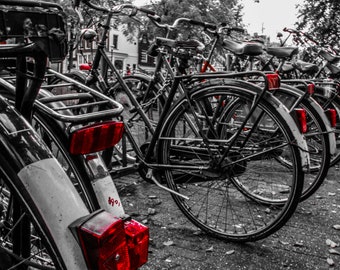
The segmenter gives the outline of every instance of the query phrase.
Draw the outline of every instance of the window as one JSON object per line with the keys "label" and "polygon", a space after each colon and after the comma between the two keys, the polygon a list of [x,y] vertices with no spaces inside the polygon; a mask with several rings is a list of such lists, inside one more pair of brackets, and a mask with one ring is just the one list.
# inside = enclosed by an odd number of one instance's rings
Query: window
{"label": "window", "polygon": [[146,50],[142,50],[141,53],[141,62],[143,63],[147,63],[148,62],[148,58],[147,51]]}
{"label": "window", "polygon": [[118,49],[118,35],[113,35],[112,48],[114,49]]}
{"label": "window", "polygon": [[114,63],[115,67],[120,70],[123,70],[123,61],[121,60],[115,60]]}

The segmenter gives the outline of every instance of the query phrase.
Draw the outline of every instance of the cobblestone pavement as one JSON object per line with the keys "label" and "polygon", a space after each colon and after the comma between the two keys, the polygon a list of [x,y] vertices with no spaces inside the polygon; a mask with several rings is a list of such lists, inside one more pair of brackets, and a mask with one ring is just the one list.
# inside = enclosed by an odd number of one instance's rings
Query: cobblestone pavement
{"label": "cobblestone pavement", "polygon": [[241,269],[258,270],[293,269],[302,270],[315,269],[319,270],[328,269],[340,269],[340,227],[340,171],[332,167],[324,184],[315,195],[299,205],[298,209],[289,222],[277,233],[263,240],[254,243],[240,244],[230,243],[208,236],[201,232],[189,222],[177,208],[169,193],[157,187],[142,180],[137,173],[115,179],[126,211],[135,219],[142,222],[148,226],[150,230],[149,261],[140,270],[187,269],[207,269],[212,270],[217,269],[236,270]]}

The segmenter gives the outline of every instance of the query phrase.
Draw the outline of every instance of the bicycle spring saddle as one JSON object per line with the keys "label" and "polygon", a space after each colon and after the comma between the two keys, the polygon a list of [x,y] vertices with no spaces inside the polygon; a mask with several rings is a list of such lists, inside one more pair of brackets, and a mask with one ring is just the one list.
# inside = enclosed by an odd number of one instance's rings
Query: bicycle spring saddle
{"label": "bicycle spring saddle", "polygon": [[327,63],[326,66],[328,70],[331,73],[329,74],[331,78],[340,78],[340,68],[337,66],[333,64],[329,63]]}
{"label": "bicycle spring saddle", "polygon": [[328,62],[333,63],[334,63],[340,60],[340,56],[332,54],[331,53],[324,50],[320,50],[319,55]]}
{"label": "bicycle spring saddle", "polygon": [[263,53],[263,49],[262,45],[258,43],[248,42],[237,42],[233,40],[229,39],[224,39],[223,42],[222,46],[236,55],[255,56],[261,55]]}
{"label": "bicycle spring saddle", "polygon": [[297,60],[294,64],[295,68],[299,70],[301,72],[307,74],[314,74],[318,72],[319,70],[318,66],[315,64],[299,60]]}
{"label": "bicycle spring saddle", "polygon": [[151,44],[149,48],[147,53],[152,56],[157,56],[157,49],[161,46],[166,46],[166,47],[178,49],[193,50],[198,53],[200,53],[204,50],[205,46],[203,43],[197,40],[193,39],[188,40],[184,41],[181,40],[181,41],[170,39],[159,37],[157,37],[155,43]]}
{"label": "bicycle spring saddle", "polygon": [[268,47],[265,49],[268,54],[274,56],[278,58],[290,58],[295,55],[298,54],[298,47]]}

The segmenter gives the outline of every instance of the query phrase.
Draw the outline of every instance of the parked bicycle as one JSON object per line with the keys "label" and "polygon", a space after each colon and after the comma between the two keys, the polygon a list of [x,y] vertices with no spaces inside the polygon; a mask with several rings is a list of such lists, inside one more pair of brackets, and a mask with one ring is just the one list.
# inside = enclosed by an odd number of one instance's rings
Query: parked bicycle
{"label": "parked bicycle", "polygon": [[[107,14],[103,30],[92,66],[88,76],[84,83],[105,93],[110,93],[112,89],[103,78],[98,65],[101,60],[105,62],[130,100],[132,107],[124,112],[131,116],[123,115],[126,138],[135,151],[140,168],[146,178],[171,192],[176,203],[186,216],[198,227],[214,236],[233,241],[254,241],[265,237],[282,227],[293,213],[301,194],[303,174],[303,169],[309,165],[306,143],[294,121],[284,106],[268,92],[268,78],[262,72],[233,74],[207,74],[187,76],[175,76],[163,87],[166,98],[157,121],[152,122],[134,94],[105,53],[106,35],[113,15],[118,14],[127,9],[135,9],[133,5],[125,4],[107,8],[97,6],[89,1],[81,1],[89,7]],[[144,129],[151,133],[150,141],[141,149],[137,142],[138,138],[129,127],[136,127],[138,123],[142,123]],[[176,50],[185,48],[186,44],[175,43],[170,40],[159,39],[159,46],[165,54],[174,55]],[[255,76],[261,78],[264,84],[263,88],[239,78]],[[262,189],[252,190],[246,185],[252,180],[263,183]],[[289,168],[277,160],[284,156],[291,164]],[[140,9],[152,19],[157,19],[153,12]],[[77,80],[82,81],[83,76],[79,76]],[[165,181],[168,187],[161,185]],[[275,172],[269,169],[275,167]],[[249,212],[254,219],[250,218]]]}

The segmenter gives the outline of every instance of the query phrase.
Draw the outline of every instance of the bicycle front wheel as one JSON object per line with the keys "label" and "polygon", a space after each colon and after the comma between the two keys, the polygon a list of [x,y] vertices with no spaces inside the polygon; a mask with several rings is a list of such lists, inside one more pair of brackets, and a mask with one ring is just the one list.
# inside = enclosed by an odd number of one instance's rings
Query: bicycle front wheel
{"label": "bicycle front wheel", "polygon": [[[255,110],[251,113],[254,97],[254,93],[243,88],[241,83],[235,82],[234,85],[216,85],[191,92],[191,107],[184,98],[170,112],[159,139],[158,150],[159,163],[163,166],[162,170],[165,180],[170,188],[189,198],[189,201],[173,193],[172,195],[177,205],[190,221],[204,231],[212,235],[226,240],[242,242],[259,240],[273,233],[283,226],[294,212],[299,200],[303,185],[303,175],[300,153],[296,145],[294,135],[289,126],[287,115],[283,116],[277,109],[279,105],[278,101],[270,96],[260,101]],[[290,162],[291,166],[286,166],[277,159],[282,155]],[[268,100],[272,100],[276,105],[271,104]]]}

